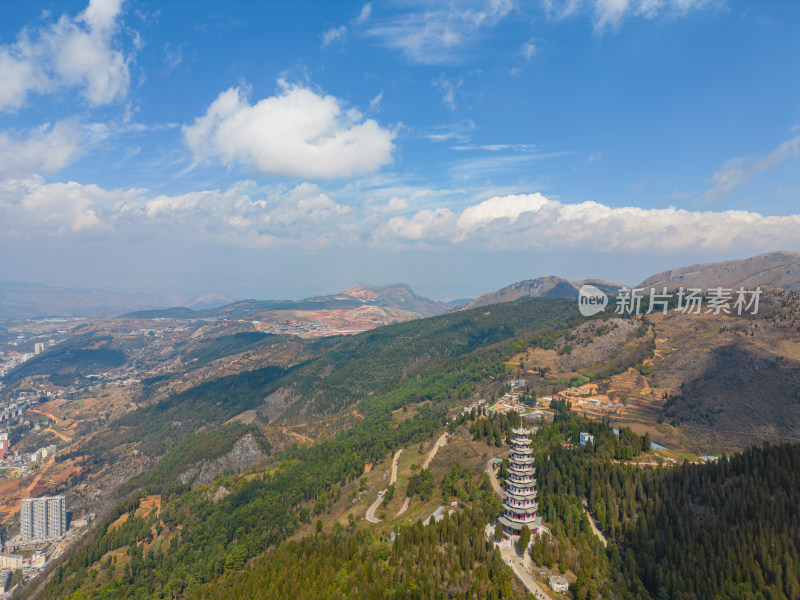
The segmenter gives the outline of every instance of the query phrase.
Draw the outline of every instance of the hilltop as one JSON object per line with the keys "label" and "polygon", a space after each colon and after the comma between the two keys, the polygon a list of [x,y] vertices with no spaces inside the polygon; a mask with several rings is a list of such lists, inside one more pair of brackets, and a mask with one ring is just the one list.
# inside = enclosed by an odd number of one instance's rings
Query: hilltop
{"label": "hilltop", "polygon": [[577,299],[579,290],[582,285],[591,284],[609,293],[614,293],[623,285],[599,280],[583,280],[574,282],[557,276],[546,276],[517,282],[495,291],[487,293],[464,305],[459,309],[468,309],[506,302],[510,302],[522,299],[542,297],[547,298]]}
{"label": "hilltop", "polygon": [[675,289],[679,287],[708,289],[713,287],[736,288],[740,287],[751,288],[758,286],[770,286],[800,292],[800,252],[772,252],[745,259],[713,263],[703,263],[665,271],[651,276],[635,287]]}
{"label": "hilltop", "polygon": [[525,298],[541,297],[577,299],[580,288],[588,284],[597,287],[610,295],[624,287],[677,289],[678,287],[708,289],[719,287],[735,289],[741,287],[771,286],[800,293],[800,252],[772,252],[745,259],[711,263],[704,263],[672,269],[652,275],[635,286],[593,279],[571,281],[558,276],[545,276],[516,282],[497,290],[486,293],[459,308],[466,309],[513,301]]}

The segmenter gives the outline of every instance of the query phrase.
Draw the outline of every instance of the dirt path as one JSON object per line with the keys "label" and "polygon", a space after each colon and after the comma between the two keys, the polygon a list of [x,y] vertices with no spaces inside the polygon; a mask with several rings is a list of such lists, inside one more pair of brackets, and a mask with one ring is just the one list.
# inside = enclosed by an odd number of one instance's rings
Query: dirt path
{"label": "dirt path", "polygon": [[392,464],[390,480],[390,485],[394,485],[397,480],[399,459],[400,455],[403,451],[402,448],[395,453]]}
{"label": "dirt path", "polygon": [[437,440],[434,446],[427,456],[425,461],[422,466],[422,469],[426,469],[429,467],[430,463],[438,451],[439,448],[447,444],[448,433],[443,433]]}
{"label": "dirt path", "polygon": [[584,507],[584,511],[590,523],[591,529],[595,536],[599,538],[604,547],[607,547],[607,540],[603,533],[599,529],[596,524],[595,520],[592,516],[588,511],[586,507]]}
{"label": "dirt path", "polygon": [[[386,490],[385,489],[378,493],[377,499],[371,504],[366,513],[366,519],[371,523],[380,523],[382,520],[375,518],[375,513],[381,504]],[[392,460],[390,481],[389,485],[393,485],[397,480],[398,464],[400,456],[404,449],[400,449],[395,454]]]}
{"label": "dirt path", "polygon": [[70,438],[59,432],[54,430],[51,428],[47,428],[43,431],[49,432],[60,438],[63,441],[70,443],[72,442],[72,438]]}
{"label": "dirt path", "polygon": [[503,490],[497,479],[496,475],[494,471],[494,458],[490,458],[486,466],[486,470],[490,478],[490,481],[495,492],[502,500],[503,496]]}
{"label": "dirt path", "polygon": [[47,417],[55,423],[53,424],[57,424],[61,421],[52,414],[38,409],[29,408],[28,407],[27,412],[31,412],[39,414]]}
{"label": "dirt path", "polygon": [[380,494],[375,501],[371,504],[366,513],[366,519],[368,522],[376,524],[381,522],[381,520],[375,517],[375,513],[381,504],[383,499]]}
{"label": "dirt path", "polygon": [[407,496],[405,499],[403,504],[396,516],[400,516],[408,510],[409,505],[411,498]]}
{"label": "dirt path", "polygon": [[313,443],[315,441],[309,437],[294,431],[289,431],[287,427],[282,428],[282,433],[295,437],[305,442],[309,443]]}
{"label": "dirt path", "polygon": [[507,541],[494,544],[499,547],[501,556],[504,562],[511,567],[517,577],[534,597],[538,600],[553,600],[533,578],[528,571],[532,568],[533,564],[529,554],[525,553],[523,557],[519,557],[514,547]]}

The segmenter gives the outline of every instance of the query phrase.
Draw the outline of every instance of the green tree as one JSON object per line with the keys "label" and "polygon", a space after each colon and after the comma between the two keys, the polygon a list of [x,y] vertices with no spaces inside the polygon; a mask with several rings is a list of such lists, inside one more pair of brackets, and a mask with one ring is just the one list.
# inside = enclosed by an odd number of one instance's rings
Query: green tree
{"label": "green tree", "polygon": [[531,539],[531,535],[530,530],[527,526],[523,526],[520,534],[519,541],[519,546],[520,552],[524,554],[527,549]]}

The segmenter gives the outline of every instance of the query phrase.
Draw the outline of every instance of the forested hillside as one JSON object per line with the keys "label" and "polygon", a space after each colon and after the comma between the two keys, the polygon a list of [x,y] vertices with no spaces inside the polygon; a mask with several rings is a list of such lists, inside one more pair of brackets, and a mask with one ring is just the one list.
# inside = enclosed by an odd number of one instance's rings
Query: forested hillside
{"label": "forested hillside", "polygon": [[[582,514],[582,499],[588,499],[589,508],[611,541],[606,552],[595,554],[594,560],[607,561],[611,571],[606,593],[626,587],[629,598],[652,598],[688,600],[692,598],[800,598],[800,444],[755,447],[708,464],[687,464],[678,467],[657,469],[628,466],[615,462],[624,431],[618,440],[604,424],[567,417],[541,432],[536,440],[542,514],[556,532],[570,540],[584,538],[589,526]],[[594,597],[583,586],[597,591],[597,578],[580,563],[576,591],[578,598]],[[585,450],[566,450],[561,443],[566,439],[575,439],[581,430],[594,432],[597,445]],[[637,451],[638,437],[628,432],[629,447]]]}
{"label": "forested hillside", "polygon": [[[471,472],[457,466],[443,474],[417,470],[407,481],[406,496],[421,502],[458,499],[459,508],[452,517],[426,527],[398,519],[393,542],[386,539],[389,528],[376,529],[349,513],[349,526],[322,524],[344,500],[343,489],[355,499],[366,472],[399,450],[434,439],[445,429],[484,447],[503,448],[509,428],[521,422],[516,414],[487,417],[485,408],[458,414],[467,399],[501,390],[510,371],[509,359],[523,348],[549,348],[579,320],[570,302],[538,299],[398,325],[353,338],[319,341],[315,358],[288,371],[272,367],[211,381],[124,416],[116,441],[108,433],[95,437],[93,454],[100,459],[117,441],[159,458],[154,467],[122,488],[129,496],[104,517],[87,538],[53,566],[41,598],[127,598],[296,597],[512,598],[525,596],[484,535],[500,508],[482,468],[486,455]],[[797,579],[800,521],[800,447],[787,445],[752,449],[713,464],[647,468],[627,462],[650,449],[650,439],[623,427],[616,435],[607,422],[578,418],[567,403],[554,401],[555,421],[533,437],[539,484],[539,510],[552,534],[532,540],[529,551],[537,564],[570,575],[570,597],[691,600],[698,598],[796,598],[800,592]],[[348,428],[305,445],[273,451],[256,425],[222,424],[240,412],[258,407],[279,389],[289,390],[296,404],[288,412],[293,418],[354,408],[360,417]],[[196,489],[175,479],[191,463],[220,456],[246,434],[255,435],[269,459],[244,473],[230,473]],[[609,540],[608,548],[593,534],[583,502]],[[595,443],[581,449],[576,440],[583,430],[595,435]]]}

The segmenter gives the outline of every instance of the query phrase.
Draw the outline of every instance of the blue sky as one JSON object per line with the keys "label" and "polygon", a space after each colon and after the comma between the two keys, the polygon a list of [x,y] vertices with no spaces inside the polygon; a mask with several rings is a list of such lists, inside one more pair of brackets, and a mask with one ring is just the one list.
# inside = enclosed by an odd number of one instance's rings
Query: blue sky
{"label": "blue sky", "polygon": [[555,274],[575,279],[597,277],[634,284],[657,271],[689,263],[743,257],[772,250],[800,250],[800,38],[800,3],[786,1],[738,2],[719,0],[576,0],[435,2],[149,2],[94,0],[87,2],[0,2],[0,279],[67,285],[159,289],[189,294],[210,291],[260,297],[293,297],[344,289],[355,284],[406,281],[420,292],[439,298],[473,296],[520,279]]}

